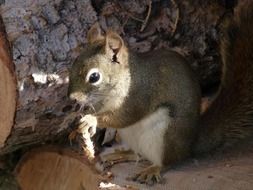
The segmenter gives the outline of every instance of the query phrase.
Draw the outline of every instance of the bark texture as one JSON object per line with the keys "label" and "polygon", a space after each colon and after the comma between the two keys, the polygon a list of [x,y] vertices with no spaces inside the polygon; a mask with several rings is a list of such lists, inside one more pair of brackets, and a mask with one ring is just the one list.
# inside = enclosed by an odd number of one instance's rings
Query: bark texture
{"label": "bark texture", "polygon": [[[4,2],[1,6],[1,13],[7,33],[8,39],[12,46],[13,57],[13,61],[15,65],[15,75],[17,79],[17,104],[15,120],[11,125],[13,125],[12,132],[5,146],[1,151],[3,153],[15,150],[26,145],[37,143],[42,143],[49,139],[53,139],[55,135],[68,127],[65,117],[71,106],[66,98],[68,79],[68,68],[80,51],[79,47],[84,45],[86,41],[86,32],[90,25],[94,23],[97,19],[96,14],[91,5],[89,0],[77,0],[69,1],[57,0],[53,1],[47,0],[33,0],[23,1],[12,0]],[[4,95],[0,97],[6,100],[8,96]],[[1,140],[2,145],[5,139]]]}

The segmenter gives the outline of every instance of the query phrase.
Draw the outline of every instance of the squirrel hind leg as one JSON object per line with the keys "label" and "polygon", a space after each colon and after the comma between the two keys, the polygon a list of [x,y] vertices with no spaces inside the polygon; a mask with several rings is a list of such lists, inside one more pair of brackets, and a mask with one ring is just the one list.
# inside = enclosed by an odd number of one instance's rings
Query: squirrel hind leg
{"label": "squirrel hind leg", "polygon": [[152,165],[142,170],[136,174],[132,177],[129,178],[130,180],[137,181],[141,183],[144,183],[149,185],[153,185],[155,183],[161,183],[163,181],[160,172],[161,174],[161,168],[160,166]]}

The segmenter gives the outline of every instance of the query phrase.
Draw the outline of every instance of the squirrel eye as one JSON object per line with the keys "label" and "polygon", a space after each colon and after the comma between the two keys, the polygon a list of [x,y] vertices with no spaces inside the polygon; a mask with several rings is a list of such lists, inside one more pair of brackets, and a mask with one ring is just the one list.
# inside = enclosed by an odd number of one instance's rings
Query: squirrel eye
{"label": "squirrel eye", "polygon": [[100,77],[100,73],[96,72],[92,73],[89,77],[89,82],[92,83],[97,83],[95,82],[99,81]]}
{"label": "squirrel eye", "polygon": [[88,73],[86,77],[86,81],[93,85],[98,85],[102,80],[102,75],[97,68],[92,68],[94,69],[91,69]]}

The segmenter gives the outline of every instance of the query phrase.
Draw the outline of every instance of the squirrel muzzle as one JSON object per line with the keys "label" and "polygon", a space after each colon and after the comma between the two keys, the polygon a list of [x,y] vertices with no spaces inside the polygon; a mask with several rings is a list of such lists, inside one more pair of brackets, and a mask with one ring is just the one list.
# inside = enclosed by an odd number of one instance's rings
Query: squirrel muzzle
{"label": "squirrel muzzle", "polygon": [[68,97],[72,100],[74,100],[78,102],[83,103],[85,104],[87,101],[87,96],[85,95],[81,92],[77,92],[79,91],[75,92],[69,92]]}

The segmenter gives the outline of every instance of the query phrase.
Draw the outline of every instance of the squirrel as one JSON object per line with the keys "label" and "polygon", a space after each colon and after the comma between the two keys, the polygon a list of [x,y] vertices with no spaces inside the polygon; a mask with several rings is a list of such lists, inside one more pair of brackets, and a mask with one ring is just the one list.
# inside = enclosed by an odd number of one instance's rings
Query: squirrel
{"label": "squirrel", "polygon": [[125,141],[134,152],[139,154],[153,163],[150,167],[146,168],[139,173],[135,175],[134,179],[140,182],[148,183],[152,180],[159,182],[161,178],[160,173],[162,168],[186,159],[193,152],[197,154],[209,152],[221,147],[229,147],[239,142],[252,139],[253,135],[253,16],[253,3],[248,2],[248,6],[241,7],[227,24],[221,44],[221,52],[223,64],[223,73],[220,87],[215,99],[205,113],[200,114],[201,95],[198,81],[186,60],[176,52],[168,50],[158,50],[147,53],[138,54],[128,49],[123,39],[116,33],[108,30],[104,36],[98,24],[93,25],[87,34],[88,46],[75,61],[70,70],[68,96],[82,105],[88,105],[94,109],[95,113],[86,115],[83,120],[86,126],[110,127],[117,128],[121,138]]}

